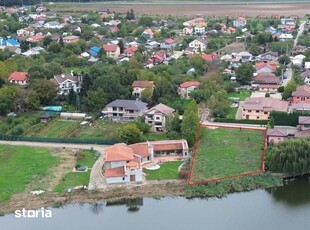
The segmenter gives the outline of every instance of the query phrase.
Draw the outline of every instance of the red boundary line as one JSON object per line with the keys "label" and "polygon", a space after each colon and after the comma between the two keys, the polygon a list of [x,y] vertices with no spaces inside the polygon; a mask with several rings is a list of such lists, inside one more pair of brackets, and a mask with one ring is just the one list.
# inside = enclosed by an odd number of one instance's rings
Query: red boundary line
{"label": "red boundary line", "polygon": [[[238,126],[215,125],[212,124],[200,124],[197,130],[196,135],[196,139],[195,141],[193,153],[191,158],[191,162],[189,175],[188,180],[188,185],[193,186],[191,185],[205,184],[213,182],[221,181],[223,180],[236,178],[244,176],[260,174],[264,172],[264,161],[266,150],[267,144],[266,146],[267,129],[263,128],[248,127]],[[193,182],[191,181],[194,164],[197,148],[197,147],[199,140],[200,130],[202,126],[208,127],[229,128],[249,130],[262,131],[264,136],[264,143],[263,141],[261,164],[260,170],[251,172],[240,173],[235,175],[223,177],[223,178],[210,179],[208,180],[197,182]]]}

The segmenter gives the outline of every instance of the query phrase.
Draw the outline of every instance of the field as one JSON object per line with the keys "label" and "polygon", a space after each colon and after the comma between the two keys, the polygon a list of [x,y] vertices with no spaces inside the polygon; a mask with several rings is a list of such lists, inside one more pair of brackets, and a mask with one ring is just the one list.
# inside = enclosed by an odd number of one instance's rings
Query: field
{"label": "field", "polygon": [[90,169],[86,172],[70,172],[65,175],[64,175],[59,184],[55,187],[54,191],[57,192],[63,192],[69,187],[73,187],[77,186],[84,185],[88,186],[90,178],[90,174],[91,168],[95,162],[96,161],[96,157],[92,151],[88,150],[84,150],[82,155],[78,158],[76,164],[83,165],[81,166],[86,166]]}
{"label": "field", "polygon": [[126,5],[124,2],[118,3],[119,2],[93,3],[82,4],[72,3],[71,4],[65,3],[60,3],[50,6],[51,11],[76,12],[96,11],[100,8],[107,8],[116,12],[125,13],[130,9],[134,9],[134,12],[138,14],[161,15],[167,15],[193,16],[199,14],[203,15],[222,16],[231,15],[235,17],[242,14],[249,16],[258,16],[259,14],[263,14],[270,16],[273,14],[277,14],[289,16],[293,14],[302,16],[309,13],[310,3],[299,3],[290,0],[288,1],[281,1],[281,4],[276,1],[267,1],[272,3],[270,4],[267,3],[263,4],[257,3],[258,1],[250,3],[248,1],[244,2],[240,1],[236,3],[231,1],[223,1],[221,5],[219,1],[200,1],[192,2],[186,1],[166,2],[162,1],[142,2],[126,2]]}
{"label": "field", "polygon": [[241,128],[207,127],[201,125],[200,134],[200,138],[195,149],[194,158],[191,168],[191,176],[189,180],[190,183],[201,183],[219,180],[233,177],[244,174],[250,174],[254,172],[261,172],[262,158],[264,142],[264,138],[265,130],[257,130]]}
{"label": "field", "polygon": [[[26,188],[34,179],[40,181],[49,171],[50,167],[56,165],[59,160],[57,157],[52,156],[50,150],[43,148],[35,148],[23,146],[18,146],[0,145],[0,202],[9,200],[14,193],[23,192]],[[33,188],[36,189],[41,189],[39,188]]]}
{"label": "field", "polygon": [[160,164],[160,168],[156,170],[149,170],[145,169],[143,170],[146,175],[146,179],[149,180],[163,180],[174,179],[178,179],[178,167],[184,162],[182,161],[173,161],[171,162],[167,162]]}

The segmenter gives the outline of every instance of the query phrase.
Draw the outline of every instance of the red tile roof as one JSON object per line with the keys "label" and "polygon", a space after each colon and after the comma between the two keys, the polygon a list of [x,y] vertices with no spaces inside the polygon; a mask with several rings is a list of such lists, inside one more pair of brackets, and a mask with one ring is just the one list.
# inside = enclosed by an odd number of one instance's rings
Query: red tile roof
{"label": "red tile roof", "polygon": [[180,88],[187,88],[193,86],[197,86],[197,88],[200,84],[200,82],[196,81],[187,81],[185,82],[181,84],[180,83]]}
{"label": "red tile roof", "polygon": [[138,143],[130,145],[128,146],[133,150],[134,154],[141,156],[143,158],[151,155],[150,154],[148,151],[148,146],[147,142],[143,142],[145,143]]}
{"label": "red tile roof", "polygon": [[127,48],[124,50],[124,53],[131,54],[135,54],[137,52],[138,48],[138,46],[131,46]]}
{"label": "red tile roof", "polygon": [[296,91],[292,93],[292,96],[305,96],[309,97],[310,95],[310,86],[308,85],[304,85],[297,87]]}
{"label": "red tile roof", "polygon": [[17,81],[24,81],[28,79],[28,73],[26,72],[14,72],[9,76],[8,81],[14,80]]}
{"label": "red tile roof", "polygon": [[132,84],[133,89],[134,87],[145,88],[149,87],[153,88],[154,86],[154,82],[152,81],[141,81],[137,80],[139,81],[134,81]]}
{"label": "red tile roof", "polygon": [[102,48],[107,52],[115,52],[117,50],[118,46],[119,45],[109,44],[105,44],[107,45],[103,45]]}
{"label": "red tile roof", "polygon": [[166,38],[164,42],[167,44],[171,44],[176,42],[174,39],[170,38],[167,39]]}
{"label": "red tile roof", "polygon": [[122,167],[113,168],[105,169],[105,171],[104,176],[107,177],[124,177],[125,175],[125,173],[124,166],[120,166]]}
{"label": "red tile roof", "polygon": [[156,144],[153,144],[154,150],[155,151],[167,151],[178,150],[182,150],[183,148],[182,143],[175,143],[171,142],[173,143]]}
{"label": "red tile roof", "polygon": [[202,58],[207,61],[211,61],[217,58],[219,56],[215,54],[202,54]]}
{"label": "red tile roof", "polygon": [[133,151],[133,150],[123,143],[119,143],[121,144],[116,144],[110,147],[107,147],[105,151],[105,160],[106,162],[117,161],[129,161],[134,160]]}
{"label": "red tile roof", "polygon": [[278,68],[274,65],[268,63],[262,62],[258,62],[260,63],[256,63],[255,67],[257,71],[258,70],[261,69],[265,67],[266,67],[272,70],[272,71],[276,71],[276,68]]}

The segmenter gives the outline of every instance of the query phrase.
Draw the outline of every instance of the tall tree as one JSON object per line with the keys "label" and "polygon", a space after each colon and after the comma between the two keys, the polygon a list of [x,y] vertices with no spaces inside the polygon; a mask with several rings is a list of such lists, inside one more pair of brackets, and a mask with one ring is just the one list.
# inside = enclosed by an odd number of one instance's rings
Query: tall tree
{"label": "tall tree", "polygon": [[195,142],[197,130],[199,124],[198,107],[197,103],[193,100],[188,104],[188,105],[185,110],[183,118],[181,125],[182,136],[187,140],[189,147],[193,147]]}
{"label": "tall tree", "polygon": [[36,92],[39,96],[41,106],[42,105],[47,105],[51,104],[56,97],[57,95],[58,89],[56,85],[51,81],[46,79],[37,79],[33,81],[30,86],[32,90]]}
{"label": "tall tree", "polygon": [[93,84],[91,77],[90,78],[89,74],[85,74],[82,78],[81,88],[80,91],[80,95],[82,98],[86,96],[88,91],[89,90],[90,90]]}
{"label": "tall tree", "polygon": [[254,70],[254,68],[252,64],[250,63],[243,63],[236,71],[236,78],[239,83],[243,85],[248,84],[251,80],[253,76]]}
{"label": "tall tree", "polygon": [[118,141],[123,142],[127,144],[133,144],[138,142],[141,141],[141,132],[135,123],[130,123],[121,128],[118,133]]}

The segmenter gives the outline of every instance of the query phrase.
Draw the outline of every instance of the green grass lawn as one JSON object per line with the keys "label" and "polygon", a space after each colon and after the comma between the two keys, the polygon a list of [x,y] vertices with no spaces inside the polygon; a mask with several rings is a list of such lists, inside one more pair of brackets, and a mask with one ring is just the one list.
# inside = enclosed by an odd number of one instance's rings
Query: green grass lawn
{"label": "green grass lawn", "polygon": [[238,111],[238,107],[236,108],[232,107],[234,108],[231,107],[229,113],[226,117],[229,119],[235,119],[237,111]]}
{"label": "green grass lawn", "polygon": [[[47,173],[48,169],[54,165],[58,162],[57,158],[52,156],[49,150],[44,148],[36,148],[24,146],[20,146],[0,145],[0,202],[4,201],[9,200],[14,193],[23,192],[28,184],[30,184],[33,180],[33,178],[42,178]],[[36,189],[41,189],[39,188],[33,188]]]}
{"label": "green grass lawn", "polygon": [[171,162],[167,162],[160,164],[160,168],[156,170],[151,170],[143,169],[144,173],[146,173],[146,179],[149,180],[163,180],[174,179],[178,179],[178,167],[184,162],[182,161],[173,161]]}
{"label": "green grass lawn", "polygon": [[143,139],[146,141],[152,141],[167,140],[167,136],[166,133],[162,133],[161,132],[157,133],[147,133],[142,135]]}
{"label": "green grass lawn", "polygon": [[0,134],[11,135],[20,135],[25,131],[32,128],[34,126],[40,122],[39,117],[39,113],[26,113],[22,115],[18,115],[15,117],[8,117],[0,118]]}
{"label": "green grass lawn", "polygon": [[262,153],[263,141],[264,136],[263,131],[249,130],[242,130],[231,128],[223,128],[209,129],[205,127],[201,127],[200,140],[196,152],[193,168],[191,182],[200,182],[212,179],[225,178],[223,177],[232,176],[243,173],[256,171],[260,170]]}
{"label": "green grass lawn", "polygon": [[69,187],[73,187],[77,186],[84,185],[88,186],[90,178],[91,167],[92,167],[96,160],[96,157],[93,151],[88,150],[84,150],[82,155],[78,157],[76,164],[83,165],[81,166],[86,166],[90,169],[86,172],[70,172],[65,175],[60,183],[55,187],[54,192],[59,192],[59,193],[63,192]]}
{"label": "green grass lawn", "polygon": [[226,94],[229,96],[227,97],[239,98],[240,101],[244,101],[246,98],[251,96],[251,92],[249,91],[243,90],[238,92],[233,92]]}

